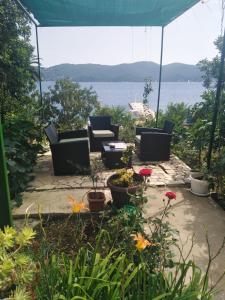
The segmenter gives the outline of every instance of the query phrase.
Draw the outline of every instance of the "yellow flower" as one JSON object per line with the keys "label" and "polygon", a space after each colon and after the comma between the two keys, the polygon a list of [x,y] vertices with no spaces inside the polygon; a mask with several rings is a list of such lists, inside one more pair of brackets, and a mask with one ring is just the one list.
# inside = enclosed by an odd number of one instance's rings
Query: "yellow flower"
{"label": "yellow flower", "polygon": [[154,245],[154,244],[145,239],[140,233],[136,233],[138,234],[132,234],[131,237],[133,237],[133,240],[136,241],[136,245],[135,245],[138,251],[142,251],[143,250],[147,247],[153,245]]}
{"label": "yellow flower", "polygon": [[69,201],[71,205],[72,213],[78,213],[82,211],[80,210],[84,210],[87,209],[87,208],[84,202],[83,201],[77,202],[73,196],[69,195],[68,198]]}

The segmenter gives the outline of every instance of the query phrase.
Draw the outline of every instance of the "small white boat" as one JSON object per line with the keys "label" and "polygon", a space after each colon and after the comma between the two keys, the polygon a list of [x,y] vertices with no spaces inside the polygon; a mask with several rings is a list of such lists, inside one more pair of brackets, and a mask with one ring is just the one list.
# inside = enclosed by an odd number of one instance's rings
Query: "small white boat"
{"label": "small white boat", "polygon": [[149,108],[149,106],[143,104],[143,102],[135,102],[137,101],[129,103],[130,109],[130,111],[134,117],[139,118],[144,118],[152,120],[155,120],[155,112]]}

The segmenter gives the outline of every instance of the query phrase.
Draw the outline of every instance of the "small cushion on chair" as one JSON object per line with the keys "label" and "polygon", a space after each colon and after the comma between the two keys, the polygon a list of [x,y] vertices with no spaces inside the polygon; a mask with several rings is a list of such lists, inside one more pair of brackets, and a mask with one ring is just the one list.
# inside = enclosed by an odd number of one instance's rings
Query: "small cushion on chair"
{"label": "small cushion on chair", "polygon": [[139,143],[141,142],[141,135],[136,135],[135,140],[138,144]]}
{"label": "small cushion on chair", "polygon": [[101,138],[110,137],[114,137],[114,133],[112,131],[108,130],[93,130],[92,133],[93,131],[93,136],[96,138]]}
{"label": "small cushion on chair", "polygon": [[82,138],[77,138],[63,139],[60,140],[59,143],[67,143],[77,141],[89,141],[88,137],[80,137]]}

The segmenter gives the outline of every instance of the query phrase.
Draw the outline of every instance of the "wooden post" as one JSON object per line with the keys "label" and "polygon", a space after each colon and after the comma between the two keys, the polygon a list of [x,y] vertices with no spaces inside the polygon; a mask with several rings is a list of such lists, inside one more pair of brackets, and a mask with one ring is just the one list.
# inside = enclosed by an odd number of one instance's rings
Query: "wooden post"
{"label": "wooden post", "polygon": [[5,225],[6,226],[12,226],[12,217],[10,204],[10,195],[9,191],[8,178],[6,165],[6,161],[5,154],[3,136],[2,125],[0,122],[0,229],[3,229]]}

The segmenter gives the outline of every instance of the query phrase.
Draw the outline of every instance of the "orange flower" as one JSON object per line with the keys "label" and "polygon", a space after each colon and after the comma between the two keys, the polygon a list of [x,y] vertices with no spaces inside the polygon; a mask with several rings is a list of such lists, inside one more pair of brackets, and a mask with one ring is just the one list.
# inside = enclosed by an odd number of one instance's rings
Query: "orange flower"
{"label": "orange flower", "polygon": [[79,202],[77,202],[73,196],[69,195],[68,198],[69,201],[71,205],[72,213],[80,213],[81,211],[82,210],[87,209],[87,208],[84,202],[83,201]]}
{"label": "orange flower", "polygon": [[153,244],[147,240],[139,233],[135,234],[132,234],[131,237],[133,237],[133,240],[136,241],[136,245],[135,245],[138,251],[142,251],[143,250],[147,247],[149,246],[153,246],[155,244]]}

